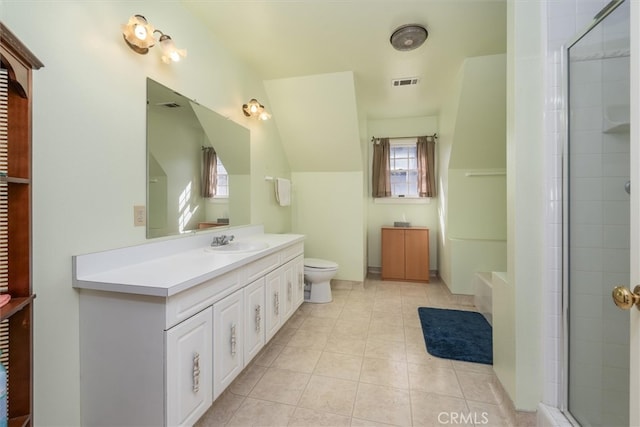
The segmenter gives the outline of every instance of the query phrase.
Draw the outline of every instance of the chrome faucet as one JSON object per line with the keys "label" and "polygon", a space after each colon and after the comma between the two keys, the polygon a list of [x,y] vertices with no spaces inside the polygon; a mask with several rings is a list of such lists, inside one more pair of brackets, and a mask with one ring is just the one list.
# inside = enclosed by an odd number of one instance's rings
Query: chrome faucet
{"label": "chrome faucet", "polygon": [[211,246],[221,246],[229,244],[230,242],[234,240],[234,235],[221,235],[219,236],[214,236],[212,241]]}

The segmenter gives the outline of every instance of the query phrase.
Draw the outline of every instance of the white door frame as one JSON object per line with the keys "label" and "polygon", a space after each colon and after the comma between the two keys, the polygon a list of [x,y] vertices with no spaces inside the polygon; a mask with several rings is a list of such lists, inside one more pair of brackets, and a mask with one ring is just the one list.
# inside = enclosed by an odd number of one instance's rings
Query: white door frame
{"label": "white door frame", "polygon": [[[636,0],[630,0],[630,135],[630,179],[631,183],[630,206],[630,267],[631,289],[640,283],[640,53],[640,2]],[[630,392],[629,419],[632,426],[640,426],[640,363],[640,311],[632,307],[630,318]]]}

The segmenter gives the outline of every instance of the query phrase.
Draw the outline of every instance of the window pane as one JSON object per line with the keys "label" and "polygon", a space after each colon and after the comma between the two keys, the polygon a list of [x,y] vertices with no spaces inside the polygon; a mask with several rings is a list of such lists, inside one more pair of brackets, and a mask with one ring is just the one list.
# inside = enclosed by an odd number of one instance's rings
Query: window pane
{"label": "window pane", "polygon": [[391,151],[395,157],[407,157],[408,153],[408,147],[404,146],[397,146],[392,150]]}
{"label": "window pane", "polygon": [[395,165],[394,169],[399,169],[404,170],[408,169],[409,164],[407,159],[396,159],[395,161]]}
{"label": "window pane", "polygon": [[392,145],[390,151],[390,175],[392,196],[396,196],[417,197],[417,150],[415,144],[407,144],[405,145]]}

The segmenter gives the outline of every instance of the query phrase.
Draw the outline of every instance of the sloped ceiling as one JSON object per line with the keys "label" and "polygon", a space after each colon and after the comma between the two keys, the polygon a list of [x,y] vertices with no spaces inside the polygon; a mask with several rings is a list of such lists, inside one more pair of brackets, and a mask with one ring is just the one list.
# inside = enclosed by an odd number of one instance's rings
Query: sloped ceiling
{"label": "sloped ceiling", "polygon": [[266,81],[265,86],[279,131],[292,171],[297,172],[342,172],[363,170],[357,114],[356,98],[353,75],[351,72],[336,73]]}
{"label": "sloped ceiling", "polygon": [[501,54],[481,57],[470,58],[465,61],[463,68],[463,75],[456,117],[455,135],[449,165],[449,169],[495,169],[506,168],[506,55]]}
{"label": "sloped ceiling", "polygon": [[[444,101],[449,97],[454,78],[465,58],[506,52],[506,0],[223,0],[181,0],[183,5],[207,25],[210,30],[223,44],[254,69],[265,80],[270,80],[349,71],[353,72],[357,89],[357,105],[365,119],[379,119],[438,115]],[[430,34],[424,45],[412,51],[396,51],[389,43],[390,34],[399,26],[414,23],[425,25]],[[420,77],[420,85],[395,88],[390,84],[393,78]]]}
{"label": "sloped ceiling", "polygon": [[[333,170],[338,171],[362,170],[360,147],[364,120],[439,115],[443,105],[451,95],[454,80],[465,58],[506,52],[506,0],[214,0],[181,0],[183,5],[207,25],[213,35],[242,60],[252,67],[266,83],[269,99],[263,102],[276,122],[293,171]],[[394,29],[407,24],[420,24],[427,28],[429,35],[423,46],[411,51],[396,51],[388,41]],[[415,86],[393,87],[392,79],[417,76],[420,82]]]}

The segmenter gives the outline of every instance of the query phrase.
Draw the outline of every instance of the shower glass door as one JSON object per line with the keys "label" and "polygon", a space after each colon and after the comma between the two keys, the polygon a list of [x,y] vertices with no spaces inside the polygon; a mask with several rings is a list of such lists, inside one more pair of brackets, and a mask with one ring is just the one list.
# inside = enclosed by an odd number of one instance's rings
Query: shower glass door
{"label": "shower glass door", "polygon": [[629,284],[630,207],[628,190],[630,170],[629,110],[630,100],[629,1],[613,2],[594,19],[594,25],[578,37],[568,50],[567,65],[568,69],[569,135],[565,158],[565,293],[564,304],[567,335],[566,370],[566,408],[568,415],[583,426],[629,426],[629,312],[618,309],[611,301],[612,284]]}

